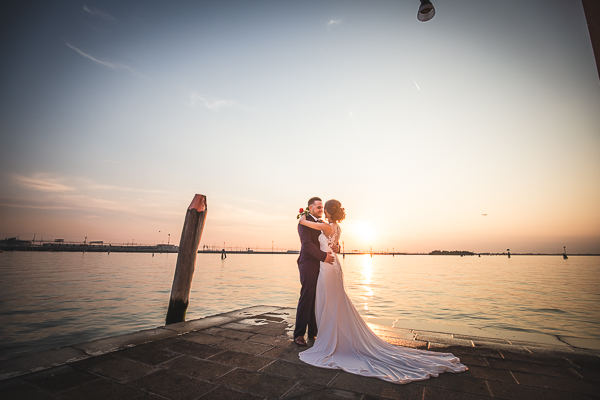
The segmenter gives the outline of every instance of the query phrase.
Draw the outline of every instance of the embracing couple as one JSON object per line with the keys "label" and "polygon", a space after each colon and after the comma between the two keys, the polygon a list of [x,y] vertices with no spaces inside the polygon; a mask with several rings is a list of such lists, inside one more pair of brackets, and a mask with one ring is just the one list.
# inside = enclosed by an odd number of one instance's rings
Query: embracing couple
{"label": "embracing couple", "polygon": [[[378,378],[395,383],[406,383],[435,377],[444,372],[461,372],[467,370],[458,358],[449,353],[443,353],[399,347],[388,343],[379,338],[366,324],[352,303],[345,290],[341,265],[337,256],[341,231],[339,224],[345,217],[345,211],[338,200],[329,200],[323,205],[321,198],[313,197],[308,202],[308,213],[300,218],[298,229],[301,242],[301,249],[298,261],[301,285],[301,291],[297,309],[294,342],[300,346],[308,346],[304,336],[308,332],[308,339],[314,342],[313,346],[299,355],[302,361],[315,366],[332,369],[341,369],[347,372],[359,375]],[[322,221],[323,213],[328,222]]]}

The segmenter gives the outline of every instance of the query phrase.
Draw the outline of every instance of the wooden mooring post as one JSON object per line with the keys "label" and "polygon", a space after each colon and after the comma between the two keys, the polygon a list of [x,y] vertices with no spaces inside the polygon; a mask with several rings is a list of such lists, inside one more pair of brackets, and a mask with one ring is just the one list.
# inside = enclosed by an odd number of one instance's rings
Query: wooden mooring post
{"label": "wooden mooring post", "polygon": [[187,211],[179,245],[179,249],[169,305],[166,317],[166,325],[185,321],[185,316],[189,301],[189,297],[198,249],[207,213],[207,209],[206,196],[197,194],[196,193]]}

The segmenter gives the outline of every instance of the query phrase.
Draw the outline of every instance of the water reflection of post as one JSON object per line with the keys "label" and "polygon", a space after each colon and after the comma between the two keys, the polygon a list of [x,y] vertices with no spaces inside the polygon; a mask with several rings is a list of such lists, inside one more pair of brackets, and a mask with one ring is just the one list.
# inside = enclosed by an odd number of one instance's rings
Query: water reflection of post
{"label": "water reflection of post", "polygon": [[206,217],[207,211],[206,196],[202,195],[196,194],[187,210],[181,237],[175,272],[169,305],[166,318],[166,324],[171,324],[185,321],[185,315],[188,305],[191,286],[197,253]]}
{"label": "water reflection of post", "polygon": [[342,242],[343,248],[343,254],[342,252],[343,256],[343,259],[345,259],[345,250],[344,241]]}
{"label": "water reflection of post", "polygon": [[507,249],[508,254],[508,258],[511,258],[510,249]]}
{"label": "water reflection of post", "polygon": [[564,260],[568,259],[568,257],[566,253],[566,246],[563,246],[564,251],[563,252],[563,259],[566,259]]}

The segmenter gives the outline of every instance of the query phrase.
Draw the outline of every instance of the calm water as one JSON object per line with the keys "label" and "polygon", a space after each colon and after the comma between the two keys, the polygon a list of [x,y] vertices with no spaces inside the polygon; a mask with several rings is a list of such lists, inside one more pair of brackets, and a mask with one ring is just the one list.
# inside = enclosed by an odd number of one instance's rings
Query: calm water
{"label": "calm water", "polygon": [[[600,257],[571,257],[567,261],[558,256],[471,257],[440,256],[348,256],[342,262],[347,290],[362,316],[488,328],[600,338]],[[0,357],[4,359],[23,354],[163,325],[168,303],[177,254],[138,254],[5,252],[0,254]],[[192,319],[258,304],[295,307],[300,287],[295,255],[230,255],[222,261],[219,254],[199,254],[187,318]]]}

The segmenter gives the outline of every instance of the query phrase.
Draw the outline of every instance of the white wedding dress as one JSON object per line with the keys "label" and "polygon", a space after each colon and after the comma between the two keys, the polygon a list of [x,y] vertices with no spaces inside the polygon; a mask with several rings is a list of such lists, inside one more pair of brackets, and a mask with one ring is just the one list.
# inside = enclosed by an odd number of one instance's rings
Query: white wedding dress
{"label": "white wedding dress", "polygon": [[[395,346],[382,340],[368,327],[352,303],[345,290],[341,266],[336,254],[334,264],[321,263],[317,286],[315,311],[318,329],[317,337],[312,348],[300,353],[300,358],[303,362],[319,367],[333,369],[341,369],[347,372],[368,377],[375,377],[395,383],[403,384],[435,377],[444,372],[461,372],[468,369],[458,358],[449,353],[442,353]],[[323,233],[319,236],[320,250],[327,252],[331,251],[330,244],[338,242],[340,232],[339,225],[332,225],[333,232],[329,238]]]}

